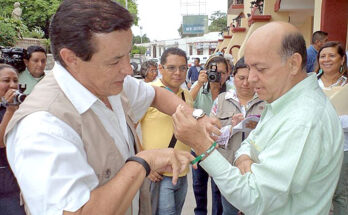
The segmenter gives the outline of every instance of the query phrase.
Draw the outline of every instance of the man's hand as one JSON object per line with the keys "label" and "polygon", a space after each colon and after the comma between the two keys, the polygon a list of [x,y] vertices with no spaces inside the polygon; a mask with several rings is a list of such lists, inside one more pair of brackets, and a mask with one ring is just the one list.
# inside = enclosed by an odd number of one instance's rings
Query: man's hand
{"label": "man's hand", "polygon": [[162,180],[163,178],[158,172],[151,170],[151,171],[148,177],[152,182],[158,182]]}
{"label": "man's hand", "polygon": [[248,172],[251,172],[251,165],[254,163],[249,156],[245,155],[242,155],[236,160],[235,165],[240,171],[242,175],[243,175]]}
{"label": "man's hand", "polygon": [[[165,149],[146,150],[137,154],[136,156],[140,157],[147,161],[150,166],[152,171],[161,172],[172,172],[173,176],[172,181],[174,185],[177,183],[178,177],[188,166],[195,157],[188,152],[179,150],[175,150],[171,148],[167,148]],[[192,167],[197,168],[197,165]]]}
{"label": "man's hand", "polygon": [[191,114],[189,114],[184,110],[183,106],[178,106],[176,113],[172,116],[174,123],[174,132],[177,139],[181,141],[195,150],[196,154],[200,154],[210,147],[212,143],[221,134],[219,129],[221,126],[219,121],[215,118],[211,118],[206,116],[202,118],[197,120],[193,118]]}

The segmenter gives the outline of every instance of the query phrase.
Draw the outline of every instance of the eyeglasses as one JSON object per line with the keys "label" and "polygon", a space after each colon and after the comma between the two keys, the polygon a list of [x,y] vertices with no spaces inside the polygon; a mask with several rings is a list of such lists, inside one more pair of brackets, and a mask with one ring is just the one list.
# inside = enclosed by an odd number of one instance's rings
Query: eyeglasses
{"label": "eyeglasses", "polygon": [[186,72],[188,68],[186,67],[188,66],[178,66],[180,67],[173,66],[169,65],[171,66],[164,66],[162,67],[172,73],[176,72],[179,68],[180,73],[181,72]]}

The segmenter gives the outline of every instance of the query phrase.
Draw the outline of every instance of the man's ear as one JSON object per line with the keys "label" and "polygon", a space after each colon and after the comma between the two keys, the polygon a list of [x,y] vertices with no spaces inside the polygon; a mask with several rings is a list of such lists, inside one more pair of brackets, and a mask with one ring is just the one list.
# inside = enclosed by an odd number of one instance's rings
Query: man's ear
{"label": "man's ear", "polygon": [[28,59],[24,59],[24,64],[25,62],[26,67],[28,67],[29,61]]}
{"label": "man's ear", "polygon": [[79,59],[78,58],[74,52],[67,48],[62,48],[59,53],[61,57],[61,58],[65,64],[66,64],[68,68],[70,68],[74,70],[76,70],[75,68],[77,67]]}
{"label": "man's ear", "polygon": [[302,61],[302,56],[298,53],[294,53],[290,58],[289,56],[288,63],[290,72],[292,75],[296,75],[297,73],[302,71],[302,65],[301,67]]}

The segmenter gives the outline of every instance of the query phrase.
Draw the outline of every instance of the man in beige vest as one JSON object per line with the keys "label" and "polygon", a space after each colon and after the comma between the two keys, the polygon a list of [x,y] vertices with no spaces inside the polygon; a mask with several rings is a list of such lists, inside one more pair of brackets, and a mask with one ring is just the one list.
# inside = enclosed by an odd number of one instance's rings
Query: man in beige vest
{"label": "man in beige vest", "polygon": [[[80,0],[64,0],[53,17],[50,27],[50,36],[53,54],[56,61],[53,71],[40,82],[17,111],[8,125],[5,136],[9,162],[20,185],[28,213],[35,215],[46,214],[96,214],[100,215],[131,214],[151,214],[149,200],[145,185],[138,191],[150,170],[173,172],[173,183],[176,183],[178,176],[193,158],[189,153],[177,152],[171,149],[137,152],[141,149],[132,124],[140,119],[150,105],[168,114],[173,114],[178,104],[186,105],[191,115],[192,109],[175,95],[164,89],[148,85],[129,76],[132,72],[129,55],[132,45],[132,33],[130,29],[133,22],[132,15],[119,4],[109,0],[92,1]],[[200,122],[206,125],[207,132],[211,132],[214,121],[204,117]]]}

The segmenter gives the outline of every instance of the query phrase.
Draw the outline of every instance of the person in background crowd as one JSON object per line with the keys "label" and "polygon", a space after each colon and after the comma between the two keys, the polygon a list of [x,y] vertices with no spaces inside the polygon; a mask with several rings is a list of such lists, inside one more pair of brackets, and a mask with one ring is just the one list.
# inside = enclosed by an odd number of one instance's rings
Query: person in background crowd
{"label": "person in background crowd", "polygon": [[193,148],[197,154],[204,158],[199,164],[211,175],[218,186],[223,196],[233,205],[247,215],[261,214],[266,215],[328,215],[330,210],[333,195],[339,178],[343,157],[342,149],[344,141],[342,128],[334,107],[320,88],[315,74],[307,75],[306,70],[306,53],[305,40],[297,28],[287,22],[271,22],[255,30],[246,42],[245,55],[245,62],[249,68],[249,75],[248,80],[253,86],[260,99],[268,102],[256,127],[242,143],[236,154],[235,166],[231,165],[215,148],[214,140],[198,125],[196,120],[185,112],[186,107],[179,106],[173,116],[176,138]]}
{"label": "person in background crowd", "polygon": [[[176,185],[172,185],[172,173],[168,172],[160,172],[152,171],[149,176],[152,181],[151,185],[152,195],[153,214],[164,215],[180,215],[182,210],[187,192],[187,178],[188,168],[180,175]],[[161,112],[157,108],[150,107],[141,121],[140,120],[143,140],[143,150],[167,148],[176,148],[174,149],[190,152],[191,148],[177,140],[173,134],[174,131],[172,117]],[[159,66],[159,70],[163,77],[150,84],[151,85],[164,88],[178,96],[191,106],[193,106],[193,102],[191,96],[188,91],[181,88],[181,84],[185,81],[187,70],[187,62],[186,53],[182,50],[178,48],[168,48],[163,53],[161,57],[161,62]]]}
{"label": "person in background crowd", "polygon": [[3,140],[6,127],[9,121],[18,107],[18,104],[14,105],[13,103],[13,99],[18,86],[18,77],[17,72],[15,68],[9,65],[5,64],[0,64],[0,96],[2,100],[0,107],[0,214],[13,215],[25,215],[23,206],[20,206],[20,190],[17,181],[10,168],[9,164],[7,160],[6,149]]}
{"label": "person in background crowd", "polygon": [[[151,86],[130,76],[132,72],[129,53],[132,46],[132,32],[133,16],[117,2],[108,0],[89,1],[83,0],[63,0],[52,19],[49,34],[51,41],[52,52],[56,62],[52,71],[40,81],[14,114],[6,129],[5,141],[9,163],[21,189],[26,208],[32,215],[43,214],[81,215],[88,214],[113,215],[117,214],[138,215],[151,214],[149,186],[144,180],[151,170],[173,172],[173,184],[175,184],[179,175],[193,158],[190,153],[171,149],[164,149],[141,151],[140,143],[135,133],[134,124],[141,119],[150,105],[169,115],[173,114],[179,103],[187,107],[189,114],[193,113],[192,108],[174,94],[163,88]],[[204,124],[208,133],[220,134],[214,128],[217,121],[208,117],[202,117],[199,121]]]}
{"label": "person in background crowd", "polygon": [[149,60],[144,62],[143,62],[140,69],[140,73],[145,82],[147,83],[151,82],[155,80],[158,74],[157,63],[151,60]]}
{"label": "person in background crowd", "polygon": [[[231,86],[226,84],[226,80],[228,79],[229,75],[228,64],[224,57],[220,55],[213,55],[208,60],[206,64],[206,70],[201,70],[198,79],[193,85],[190,91],[190,93],[194,101],[194,107],[203,110],[203,113],[208,114],[210,113],[213,103],[213,101],[217,98],[218,94],[226,91],[232,88]],[[196,208],[194,209],[195,215],[207,215],[207,188],[209,176],[204,169],[203,170],[199,165],[197,170],[193,169],[192,171],[193,183],[193,188],[196,201]],[[222,210],[221,197],[220,192],[213,180],[211,180],[212,194],[212,215],[222,215]],[[208,82],[207,71],[214,62],[217,66],[217,72],[222,76],[218,82]],[[193,155],[196,156],[196,155],[193,151]]]}
{"label": "person in background crowd", "polygon": [[187,84],[188,88],[191,88],[192,84],[198,80],[199,72],[203,69],[200,65],[200,58],[195,58],[194,61],[194,65],[190,67],[190,68],[187,74]]}
{"label": "person in background crowd", "polygon": [[26,66],[26,70],[20,73],[19,76],[19,83],[22,84],[26,84],[26,90],[23,92],[26,94],[30,94],[35,85],[43,78],[45,74],[44,70],[46,66],[47,58],[46,52],[42,47],[38,46],[29,46],[27,50],[27,55],[25,59],[24,58],[24,62]]}
{"label": "person in background crowd", "polygon": [[313,33],[312,38],[312,43],[307,50],[307,73],[314,72],[317,56],[318,51],[321,47],[322,45],[328,41],[328,33],[321,31],[317,31]]}
{"label": "person in background crowd", "polygon": [[[264,102],[259,99],[253,88],[248,81],[249,71],[247,66],[244,62],[244,57],[242,57],[236,64],[233,71],[235,89],[231,89],[225,93],[221,93],[214,102],[210,115],[212,117],[217,117],[220,121],[222,126],[232,125],[233,120],[235,125],[238,122],[249,116],[254,115],[260,116],[264,108]],[[240,147],[242,141],[246,138],[249,133],[242,132],[238,132],[231,136],[227,146],[220,146],[218,149],[223,156],[232,164],[235,159],[235,153]],[[238,215],[239,210],[232,205],[222,195],[223,215]],[[255,128],[255,125],[250,128]]]}
{"label": "person in background crowd", "polygon": [[[347,66],[347,57],[342,46],[339,42],[331,41],[324,44],[321,48],[318,53],[317,61],[319,65],[317,68],[317,75],[320,87],[324,90],[330,90],[336,87],[341,87],[347,84],[348,73]],[[335,192],[333,197],[334,215],[344,215],[348,214],[348,134],[346,131],[345,133],[344,154],[344,158],[340,175],[339,181]],[[346,130],[348,126],[348,114],[339,116],[341,121],[342,127]]]}
{"label": "person in background crowd", "polygon": [[336,86],[341,86],[345,85],[348,81],[348,74],[346,62],[346,56],[344,50],[339,42],[331,41],[324,44],[319,50],[317,58],[317,64],[316,71],[319,83],[319,86],[323,89],[329,89]]}
{"label": "person in background crowd", "polygon": [[234,75],[233,77],[234,66],[233,62],[234,62],[233,56],[230,54],[224,54],[224,58],[227,60],[229,67],[229,71],[230,75],[226,82],[228,84],[226,85],[232,86],[233,89],[235,89],[234,84]]}

